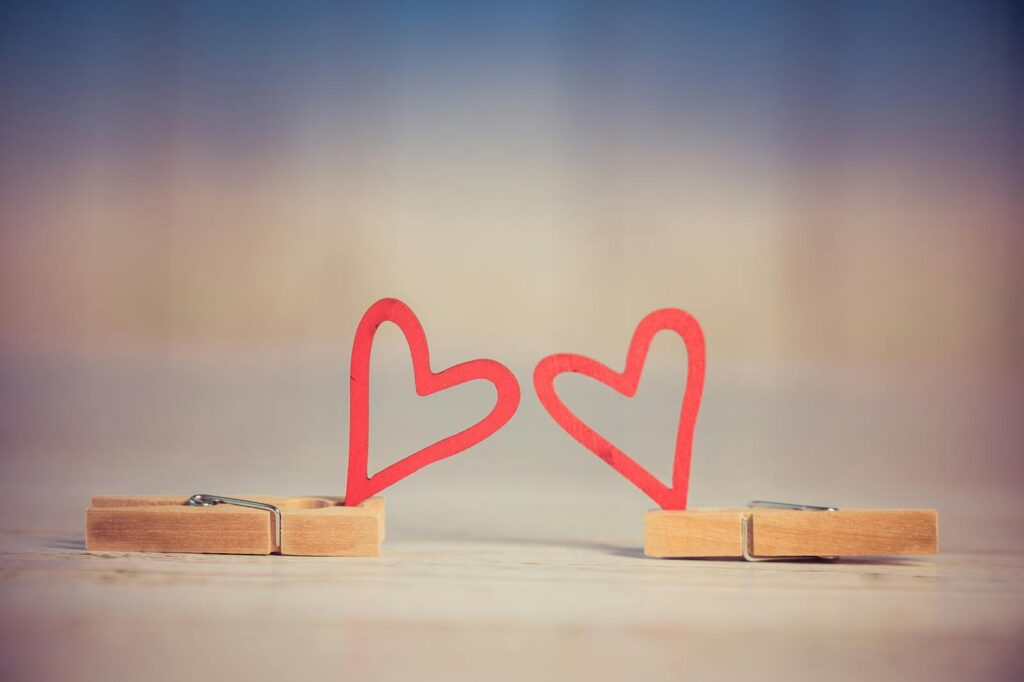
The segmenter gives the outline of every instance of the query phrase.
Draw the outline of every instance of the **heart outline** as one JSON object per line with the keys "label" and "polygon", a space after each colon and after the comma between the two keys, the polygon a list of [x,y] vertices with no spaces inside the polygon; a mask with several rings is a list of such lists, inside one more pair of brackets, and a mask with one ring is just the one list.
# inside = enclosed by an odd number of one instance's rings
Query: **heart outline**
{"label": "heart outline", "polygon": [[[706,363],[704,335],[698,322],[693,316],[679,309],[666,308],[654,311],[643,318],[635,329],[627,354],[625,370],[617,372],[597,360],[581,355],[564,353],[547,356],[536,365],[533,377],[534,388],[542,405],[555,422],[573,438],[612,467],[664,509],[686,509],[688,493],[693,438],[704,385]],[[687,351],[687,377],[677,430],[671,486],[667,486],[625,453],[576,416],[559,397],[554,387],[554,380],[559,375],[567,372],[581,374],[596,380],[630,398],[635,396],[649,349],[655,333],[664,330],[674,331],[682,338]]]}
{"label": "heart outline", "polygon": [[[350,506],[358,504],[427,465],[462,452],[491,436],[506,424],[518,409],[521,391],[518,381],[508,368],[494,360],[478,359],[467,361],[435,373],[430,368],[429,347],[421,324],[411,309],[398,299],[384,298],[373,304],[364,314],[358,326],[353,343],[350,367],[350,419],[348,473],[345,504]],[[416,393],[425,396],[471,381],[483,379],[494,385],[497,394],[495,405],[486,416],[471,426],[390,464],[372,476],[368,476],[370,355],[376,330],[385,322],[392,322],[404,333],[412,356]]]}

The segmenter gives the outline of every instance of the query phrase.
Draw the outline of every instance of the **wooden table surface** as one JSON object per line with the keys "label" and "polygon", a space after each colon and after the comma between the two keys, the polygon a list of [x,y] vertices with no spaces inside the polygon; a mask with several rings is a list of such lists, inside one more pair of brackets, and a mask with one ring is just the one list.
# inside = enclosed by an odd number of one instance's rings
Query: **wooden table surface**
{"label": "wooden table surface", "polygon": [[[91,368],[36,368],[0,363],[0,385],[20,387],[0,394],[0,681],[108,680],[487,679],[763,679],[1024,680],[1024,521],[1017,395],[954,392],[931,384],[914,388],[893,379],[863,386],[710,383],[694,457],[693,506],[728,506],[761,497],[842,507],[935,507],[940,513],[940,555],[916,559],[798,563],[654,560],[641,557],[643,515],[652,503],[556,428],[528,394],[515,421],[472,452],[426,468],[387,491],[387,539],[379,559],[89,553],[83,548],[83,512],[93,494],[340,494],[344,489],[344,403],[336,363],[288,372],[107,364]],[[457,401],[414,396],[409,375],[381,387],[377,467],[457,427],[481,405],[471,391]],[[593,390],[573,397],[658,475],[666,476],[678,402],[653,377],[634,401],[584,402]]]}
{"label": "wooden table surface", "polygon": [[836,563],[749,563],[738,561],[668,561],[645,559],[634,546],[538,541],[387,541],[382,559],[360,559],[101,553],[84,552],[82,534],[7,533],[0,565],[0,643],[3,679],[281,679],[290,677],[344,679],[533,679],[556,678],[661,680],[734,678],[744,674],[769,679],[833,679],[855,674],[863,679],[1020,679],[1024,669],[1024,553],[946,553],[920,560],[849,560]]}

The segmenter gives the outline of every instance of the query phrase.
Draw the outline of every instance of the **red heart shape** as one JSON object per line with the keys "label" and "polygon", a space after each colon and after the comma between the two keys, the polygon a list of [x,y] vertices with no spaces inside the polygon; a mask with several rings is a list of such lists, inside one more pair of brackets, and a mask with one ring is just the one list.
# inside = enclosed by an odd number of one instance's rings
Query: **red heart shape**
{"label": "red heart shape", "polygon": [[[350,437],[346,505],[356,505],[425,466],[465,450],[489,437],[509,421],[517,409],[520,401],[520,387],[513,373],[497,361],[482,359],[465,362],[438,373],[431,372],[428,346],[422,326],[410,308],[397,299],[387,298],[374,303],[365,313],[357,329],[353,345],[350,369]],[[492,382],[497,392],[496,404],[489,414],[469,428],[435,443],[390,465],[371,477],[367,476],[369,425],[369,386],[370,358],[373,341],[377,328],[387,320],[396,324],[406,337],[411,352],[417,395],[426,396],[469,381],[483,379]]]}
{"label": "red heart shape", "polygon": [[[646,316],[636,328],[628,351],[625,370],[620,373],[593,359],[575,354],[559,354],[548,356],[539,362],[534,371],[534,387],[541,402],[553,419],[572,437],[611,466],[665,509],[686,509],[693,436],[704,384],[705,366],[705,347],[703,333],[696,319],[684,311],[676,309],[660,309]],[[602,382],[627,397],[635,396],[644,364],[654,335],[660,330],[673,330],[681,336],[687,349],[688,359],[687,379],[678,426],[671,487],[666,486],[643,467],[587,425],[565,406],[554,389],[554,379],[560,374],[567,372],[582,374]]]}

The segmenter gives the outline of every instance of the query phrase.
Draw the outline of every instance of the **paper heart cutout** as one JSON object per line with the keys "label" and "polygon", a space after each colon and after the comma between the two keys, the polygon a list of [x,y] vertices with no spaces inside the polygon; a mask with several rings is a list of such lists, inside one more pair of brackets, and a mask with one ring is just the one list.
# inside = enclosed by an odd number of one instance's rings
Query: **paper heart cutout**
{"label": "paper heart cutout", "polygon": [[[374,303],[365,313],[358,326],[353,344],[350,369],[350,437],[347,486],[345,505],[355,505],[429,464],[461,452],[486,439],[507,423],[517,410],[520,399],[520,387],[513,373],[495,360],[479,359],[465,362],[435,374],[430,368],[428,344],[422,326],[410,308],[397,299],[387,298]],[[491,381],[497,392],[497,401],[490,413],[471,427],[437,442],[388,466],[371,477],[367,476],[369,428],[369,392],[370,358],[374,336],[380,325],[388,321],[395,323],[405,335],[412,358],[417,395],[425,396],[477,379]]]}
{"label": "paper heart cutout", "polygon": [[[533,377],[535,390],[543,406],[555,421],[572,437],[611,466],[665,509],[685,509],[687,502],[693,435],[703,389],[705,370],[705,347],[703,333],[696,319],[684,311],[676,309],[660,309],[646,316],[637,326],[629,347],[624,371],[620,373],[593,359],[575,354],[557,354],[546,357],[537,364]],[[597,380],[628,397],[635,396],[652,339],[660,330],[673,330],[681,336],[687,349],[688,359],[687,381],[681,408],[678,426],[671,487],[666,486],[643,467],[586,424],[567,408],[555,391],[554,380],[560,374],[570,372],[581,374]]]}

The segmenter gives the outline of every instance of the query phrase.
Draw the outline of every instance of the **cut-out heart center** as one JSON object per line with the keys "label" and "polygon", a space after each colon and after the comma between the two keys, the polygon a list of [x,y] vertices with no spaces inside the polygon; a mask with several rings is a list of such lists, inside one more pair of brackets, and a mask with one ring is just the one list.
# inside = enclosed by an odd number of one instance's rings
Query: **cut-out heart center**
{"label": "cut-out heart center", "polygon": [[[488,381],[469,381],[424,397],[419,396],[415,390],[415,375],[406,338],[396,324],[384,323],[378,329],[374,338],[370,365],[369,420],[367,474],[371,476],[401,458],[462,429],[484,417],[494,407],[495,389]],[[444,361],[446,354],[434,343],[431,348],[431,362],[435,365]],[[454,364],[462,359],[453,354],[447,356]],[[417,472],[416,479],[428,478]],[[461,466],[453,462],[445,468]]]}
{"label": "cut-out heart center", "polygon": [[629,455],[661,482],[672,481],[673,460],[666,454],[674,452],[681,406],[684,397],[687,356],[684,343],[679,336],[669,331],[661,331],[654,336],[635,396],[629,398],[582,374],[567,372],[555,377],[554,384],[560,398],[584,422],[597,428],[604,438]]}
{"label": "cut-out heart center", "polygon": [[[534,386],[541,403],[554,420],[572,437],[611,466],[665,509],[685,509],[687,501],[693,436],[703,388],[705,369],[705,350],[703,333],[695,318],[682,310],[662,309],[647,315],[636,328],[627,354],[625,370],[619,373],[591,358],[573,354],[558,354],[549,356],[540,361],[534,370]],[[686,384],[678,422],[671,486],[666,486],[647,470],[576,416],[562,401],[555,390],[554,381],[558,375],[569,372],[585,375],[603,383],[627,397],[634,397],[654,334],[661,330],[674,330],[684,341],[688,356]]]}
{"label": "cut-out heart center", "polygon": [[[381,299],[366,311],[357,329],[353,345],[350,369],[350,437],[346,505],[355,505],[429,464],[461,452],[489,437],[512,418],[520,402],[520,387],[512,372],[496,361],[483,359],[468,361],[437,373],[430,369],[429,350],[423,329],[411,309],[399,300]],[[482,379],[494,384],[497,394],[495,405],[483,419],[460,432],[439,441],[389,465],[371,477],[367,475],[369,428],[370,357],[375,334],[380,325],[388,321],[395,323],[406,337],[412,357],[416,392],[423,397],[473,380]]]}

